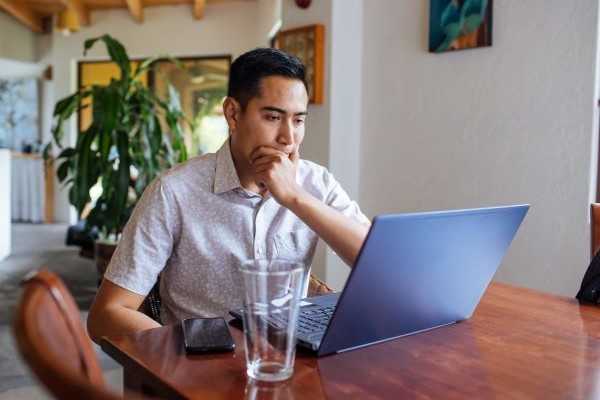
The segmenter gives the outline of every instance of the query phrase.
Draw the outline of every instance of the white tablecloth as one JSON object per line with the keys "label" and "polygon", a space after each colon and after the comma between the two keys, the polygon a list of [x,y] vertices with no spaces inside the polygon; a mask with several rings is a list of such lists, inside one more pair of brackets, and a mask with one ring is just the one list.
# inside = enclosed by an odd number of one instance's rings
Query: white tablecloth
{"label": "white tablecloth", "polygon": [[44,169],[44,161],[42,157],[38,156],[13,156],[12,161],[12,173],[11,186],[12,190],[11,209],[11,217],[13,221],[38,222],[43,222],[44,218],[45,192]]}
{"label": "white tablecloth", "polygon": [[0,184],[4,189],[0,190],[0,262],[10,254],[12,241],[11,234],[11,218],[10,213],[11,193],[12,189],[10,185],[11,177],[11,153],[9,149],[0,149]]}

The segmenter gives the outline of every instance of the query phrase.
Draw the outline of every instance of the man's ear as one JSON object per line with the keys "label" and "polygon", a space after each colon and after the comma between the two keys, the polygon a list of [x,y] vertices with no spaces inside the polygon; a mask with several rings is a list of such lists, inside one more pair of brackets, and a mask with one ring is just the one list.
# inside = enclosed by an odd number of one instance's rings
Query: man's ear
{"label": "man's ear", "polygon": [[241,109],[240,105],[237,100],[231,97],[226,97],[223,103],[223,109],[224,115],[229,126],[229,130],[233,131],[237,128],[237,124],[239,117],[241,113]]}

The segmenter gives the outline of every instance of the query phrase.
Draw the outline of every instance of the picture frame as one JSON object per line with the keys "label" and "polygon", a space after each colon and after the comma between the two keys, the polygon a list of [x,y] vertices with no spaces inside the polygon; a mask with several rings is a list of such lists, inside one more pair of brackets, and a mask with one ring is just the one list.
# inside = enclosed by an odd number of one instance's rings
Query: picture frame
{"label": "picture frame", "polygon": [[39,110],[37,106],[39,98],[39,82],[37,78],[33,77],[22,77],[17,78],[0,78],[0,148],[7,148],[14,151],[26,153],[37,152],[41,144],[41,137],[39,125]]}
{"label": "picture frame", "polygon": [[429,52],[436,53],[483,47],[488,47],[492,45],[493,0],[430,0]]}
{"label": "picture frame", "polygon": [[308,86],[309,103],[320,104],[323,102],[324,47],[324,25],[319,24],[279,31],[274,42],[274,47],[278,49],[293,55],[300,59],[306,65],[306,78]]}

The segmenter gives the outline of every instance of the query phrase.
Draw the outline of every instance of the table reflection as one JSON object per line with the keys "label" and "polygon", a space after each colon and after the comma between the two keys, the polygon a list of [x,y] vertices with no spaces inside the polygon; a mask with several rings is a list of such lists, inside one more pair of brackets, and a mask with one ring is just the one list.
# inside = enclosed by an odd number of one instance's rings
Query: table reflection
{"label": "table reflection", "polygon": [[249,378],[244,392],[244,400],[294,400],[293,392],[289,380],[281,382],[263,382],[252,379]]}
{"label": "table reflection", "polygon": [[[439,393],[445,393],[448,398],[493,398],[489,377],[483,365],[481,350],[474,330],[469,322],[461,322],[414,335],[407,336],[357,350],[344,353],[340,356],[330,356],[317,359],[317,365],[326,398],[337,398],[341,392],[349,398],[364,399],[387,398],[419,398],[428,399],[439,398]],[[349,387],[348,382],[356,381],[358,376],[364,384]],[[469,380],[469,385],[449,385],[449,382],[461,382]]]}

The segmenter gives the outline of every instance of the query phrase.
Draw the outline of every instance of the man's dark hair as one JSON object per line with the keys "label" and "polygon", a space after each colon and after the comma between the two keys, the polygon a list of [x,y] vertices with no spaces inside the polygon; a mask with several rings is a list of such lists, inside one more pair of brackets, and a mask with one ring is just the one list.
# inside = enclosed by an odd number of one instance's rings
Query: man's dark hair
{"label": "man's dark hair", "polygon": [[305,77],[305,66],[299,59],[289,54],[273,48],[257,48],[239,56],[231,65],[229,77],[228,96],[236,99],[240,104],[243,112],[250,100],[260,96],[260,85],[263,78],[271,76],[279,76],[301,80],[308,92],[308,87]]}

